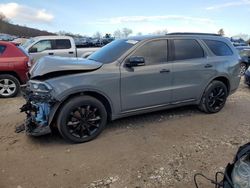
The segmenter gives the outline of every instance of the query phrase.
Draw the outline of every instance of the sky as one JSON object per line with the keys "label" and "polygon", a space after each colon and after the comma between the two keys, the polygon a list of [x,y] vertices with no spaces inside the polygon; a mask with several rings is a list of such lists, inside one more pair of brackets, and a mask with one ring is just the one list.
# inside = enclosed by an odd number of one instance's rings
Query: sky
{"label": "sky", "polygon": [[134,36],[140,32],[143,34],[150,34],[162,30],[168,30],[168,32],[208,32],[217,33],[220,28],[224,29],[226,36],[231,36],[243,33],[250,34],[250,26],[249,22],[250,10],[250,0],[212,0],[208,1],[196,0],[181,1],[177,0],[124,0],[108,0],[104,1],[98,0],[73,0],[69,1],[63,0],[0,0],[0,11],[15,24],[24,25],[35,28],[52,32],[65,31],[77,34],[92,36],[98,31],[103,34],[108,33],[112,33],[116,30],[126,27],[132,29]]}

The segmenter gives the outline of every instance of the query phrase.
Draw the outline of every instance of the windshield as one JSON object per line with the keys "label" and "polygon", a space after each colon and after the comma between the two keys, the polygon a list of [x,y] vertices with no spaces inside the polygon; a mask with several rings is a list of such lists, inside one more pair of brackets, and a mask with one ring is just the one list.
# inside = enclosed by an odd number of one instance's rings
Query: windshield
{"label": "windshield", "polygon": [[32,44],[35,40],[32,38],[31,38],[27,40],[22,46],[25,48],[26,48]]}
{"label": "windshield", "polygon": [[138,43],[138,41],[125,39],[119,39],[121,40],[116,40],[108,44],[88,57],[89,60],[92,60],[103,63],[109,63],[113,62],[123,55],[126,52],[137,43]]}

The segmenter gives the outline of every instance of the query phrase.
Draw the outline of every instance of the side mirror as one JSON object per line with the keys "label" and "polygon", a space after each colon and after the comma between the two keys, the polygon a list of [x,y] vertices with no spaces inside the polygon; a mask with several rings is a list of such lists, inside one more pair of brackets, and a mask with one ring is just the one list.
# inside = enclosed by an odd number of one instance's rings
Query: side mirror
{"label": "side mirror", "polygon": [[38,52],[37,48],[33,47],[32,46],[29,50],[29,53],[37,53]]}
{"label": "side mirror", "polygon": [[145,66],[143,65],[145,65],[145,61],[144,57],[138,56],[132,56],[134,57],[130,57],[127,62],[126,65],[128,67]]}

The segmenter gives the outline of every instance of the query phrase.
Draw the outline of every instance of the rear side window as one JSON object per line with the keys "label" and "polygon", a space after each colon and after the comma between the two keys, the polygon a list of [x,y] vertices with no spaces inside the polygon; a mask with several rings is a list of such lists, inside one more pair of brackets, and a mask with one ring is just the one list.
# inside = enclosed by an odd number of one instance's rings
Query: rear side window
{"label": "rear side window", "polygon": [[3,54],[6,48],[6,46],[2,45],[0,45],[0,55]]}
{"label": "rear side window", "polygon": [[216,56],[229,56],[233,55],[233,53],[229,46],[225,43],[220,41],[210,40],[204,40],[204,41],[206,44],[210,49]]}
{"label": "rear side window", "polygon": [[204,56],[204,51],[200,45],[196,40],[192,39],[174,39],[173,42],[174,40],[175,58],[173,59],[178,60],[183,60],[199,58],[203,58]]}
{"label": "rear side window", "polygon": [[70,40],[66,39],[57,39],[59,40],[55,40],[55,48],[53,49],[70,49],[71,48],[71,44]]}
{"label": "rear side window", "polygon": [[151,41],[138,48],[132,56],[139,56],[144,57],[146,65],[155,64],[157,64],[167,62],[167,40],[157,40],[155,41]]}

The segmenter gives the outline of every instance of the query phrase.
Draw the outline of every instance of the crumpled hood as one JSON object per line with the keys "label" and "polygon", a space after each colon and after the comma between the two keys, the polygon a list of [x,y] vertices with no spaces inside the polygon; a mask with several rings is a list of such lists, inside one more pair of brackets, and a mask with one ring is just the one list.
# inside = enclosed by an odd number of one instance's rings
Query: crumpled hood
{"label": "crumpled hood", "polygon": [[46,75],[46,74],[54,72],[69,71],[88,71],[95,70],[101,67],[103,64],[98,62],[86,59],[80,58],[57,57],[56,56],[50,57],[49,55],[38,60],[32,68],[30,69],[29,73],[31,78],[33,77]]}

